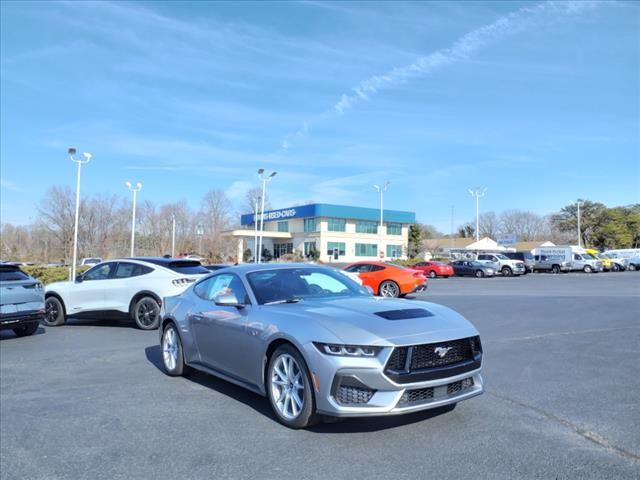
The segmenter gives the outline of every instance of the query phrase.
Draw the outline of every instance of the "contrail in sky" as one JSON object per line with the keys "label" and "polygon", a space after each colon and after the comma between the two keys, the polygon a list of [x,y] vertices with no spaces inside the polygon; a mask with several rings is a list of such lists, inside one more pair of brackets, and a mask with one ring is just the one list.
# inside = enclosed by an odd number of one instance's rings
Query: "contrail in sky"
{"label": "contrail in sky", "polygon": [[[421,57],[411,64],[394,68],[386,73],[368,78],[352,88],[350,93],[345,93],[331,109],[319,116],[318,121],[334,115],[342,115],[358,103],[369,99],[380,90],[389,89],[415,78],[423,77],[447,65],[470,58],[476,52],[482,48],[509,35],[524,31],[544,21],[555,21],[595,7],[600,1],[549,1],[525,7],[501,17],[492,23],[483,26],[466,34],[457,40],[450,46]],[[310,122],[305,122],[302,128],[293,133],[288,134],[281,142],[281,151],[286,151],[292,146],[292,142],[307,135],[311,127]]]}

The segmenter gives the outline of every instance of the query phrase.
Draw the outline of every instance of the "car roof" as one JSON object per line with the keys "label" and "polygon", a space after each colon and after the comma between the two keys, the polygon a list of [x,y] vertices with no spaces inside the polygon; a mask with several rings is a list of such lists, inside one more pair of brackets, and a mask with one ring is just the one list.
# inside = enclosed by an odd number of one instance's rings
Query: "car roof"
{"label": "car roof", "polygon": [[[233,272],[244,274],[255,271],[279,269],[304,268],[325,269],[330,269],[334,270],[337,268],[330,265],[325,265],[316,263],[312,264],[308,263],[302,263],[288,262],[286,263],[262,263],[260,264],[250,263],[235,265],[232,268]],[[222,273],[222,269],[218,270]],[[216,274],[217,272],[211,272]]]}
{"label": "car roof", "polygon": [[171,258],[161,257],[128,257],[126,258],[114,259],[114,261],[126,261],[131,260],[152,263],[160,266],[167,267],[171,264],[182,263],[195,264],[202,265],[199,261],[193,259],[177,258],[169,257]]}

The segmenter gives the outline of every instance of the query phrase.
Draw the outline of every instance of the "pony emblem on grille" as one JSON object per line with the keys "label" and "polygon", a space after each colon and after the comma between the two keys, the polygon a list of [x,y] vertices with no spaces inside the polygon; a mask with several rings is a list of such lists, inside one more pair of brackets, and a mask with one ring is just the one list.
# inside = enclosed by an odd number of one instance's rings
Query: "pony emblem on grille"
{"label": "pony emblem on grille", "polygon": [[447,353],[453,348],[451,347],[437,347],[434,349],[434,353],[438,355],[440,358],[444,358]]}

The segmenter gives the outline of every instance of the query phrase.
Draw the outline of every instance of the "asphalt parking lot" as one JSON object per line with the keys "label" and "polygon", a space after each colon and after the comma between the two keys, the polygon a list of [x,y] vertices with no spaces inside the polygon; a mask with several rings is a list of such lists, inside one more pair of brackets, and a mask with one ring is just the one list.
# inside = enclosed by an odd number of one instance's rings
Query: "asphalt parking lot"
{"label": "asphalt parking lot", "polygon": [[303,431],[287,430],[273,419],[266,399],[198,372],[189,378],[170,378],[161,371],[157,332],[143,332],[122,323],[72,321],[65,327],[40,329],[34,337],[14,338],[11,332],[0,332],[0,479],[287,478],[397,478],[475,478],[509,479],[640,478],[640,272],[611,274],[528,275],[520,278],[455,278],[430,280],[428,291],[415,297],[449,305],[466,316],[481,330],[485,352],[484,375],[487,393],[458,405],[456,409],[389,418],[344,420]]}

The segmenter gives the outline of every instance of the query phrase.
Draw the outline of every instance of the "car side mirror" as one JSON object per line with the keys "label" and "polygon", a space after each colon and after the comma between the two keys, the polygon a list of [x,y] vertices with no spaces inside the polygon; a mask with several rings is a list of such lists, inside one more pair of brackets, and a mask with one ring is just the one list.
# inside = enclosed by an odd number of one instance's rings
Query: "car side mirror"
{"label": "car side mirror", "polygon": [[245,305],[240,303],[236,297],[233,293],[225,293],[214,298],[215,304],[219,306],[226,306],[239,308],[243,308]]}
{"label": "car side mirror", "polygon": [[75,282],[78,283],[82,283],[83,281],[83,276],[81,275],[77,275],[75,279]]}

